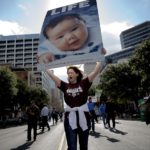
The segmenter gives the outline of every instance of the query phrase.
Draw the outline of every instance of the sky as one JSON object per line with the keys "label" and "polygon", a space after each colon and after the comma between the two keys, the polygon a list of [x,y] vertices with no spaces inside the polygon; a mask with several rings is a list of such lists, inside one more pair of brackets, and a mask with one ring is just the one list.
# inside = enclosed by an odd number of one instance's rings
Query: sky
{"label": "sky", "polygon": [[[150,21],[150,0],[97,0],[97,5],[99,13],[101,31],[102,35],[103,44],[107,51],[107,55],[121,50],[120,39],[119,35],[123,31],[141,23],[146,21]],[[48,10],[67,5],[79,2],[84,0],[0,0],[0,34],[3,35],[29,34],[40,33],[43,22],[46,14]],[[61,72],[60,68],[57,72]]]}

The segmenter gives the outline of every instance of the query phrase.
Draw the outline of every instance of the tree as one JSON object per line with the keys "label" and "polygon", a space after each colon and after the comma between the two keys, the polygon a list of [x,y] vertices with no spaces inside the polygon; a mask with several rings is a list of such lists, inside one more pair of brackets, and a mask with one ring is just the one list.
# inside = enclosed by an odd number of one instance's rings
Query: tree
{"label": "tree", "polygon": [[92,85],[89,90],[88,93],[88,95],[92,96],[93,95],[94,96],[96,91],[96,87],[98,86]]}
{"label": "tree", "polygon": [[140,44],[140,46],[136,48],[134,53],[130,60],[129,59],[129,63],[135,73],[141,78],[140,85],[138,92],[139,92],[142,98],[146,95],[150,93],[150,39],[149,39]]}
{"label": "tree", "polygon": [[128,100],[133,101],[135,101],[137,105],[139,99],[146,95],[148,93],[149,95],[150,89],[150,43],[150,39],[141,44],[139,47],[137,47],[135,51],[129,60],[129,62],[110,65],[107,66],[107,67],[103,72],[101,76],[100,82],[100,86],[99,86],[103,91],[105,95],[109,95],[112,98],[124,102]]}
{"label": "tree", "polygon": [[105,70],[101,76],[101,88],[102,88],[105,95],[107,95],[116,100],[120,100],[120,99],[125,101],[128,100],[132,100],[136,99],[137,94],[137,90],[136,85],[138,85],[138,79],[136,75],[132,73],[132,71],[128,63],[120,63],[122,64],[109,65],[106,70]]}
{"label": "tree", "polygon": [[29,86],[28,88],[27,83],[20,79],[17,79],[17,83],[16,87],[18,90],[17,95],[13,98],[13,102],[15,106],[18,106],[19,103],[19,107],[20,105],[23,110],[29,103],[29,98],[30,100],[29,95],[30,95],[29,92]]}
{"label": "tree", "polygon": [[40,105],[42,103],[48,103],[49,100],[48,95],[45,90],[44,90],[39,87],[29,87],[29,100],[32,101],[32,100],[36,102],[36,103]]}
{"label": "tree", "polygon": [[13,108],[13,101],[12,101],[14,96],[16,95],[18,90],[17,89],[16,87],[17,83],[17,79],[16,75],[12,72],[11,72],[9,68],[5,67],[1,67],[0,70],[0,108],[1,110],[5,110],[7,108]]}

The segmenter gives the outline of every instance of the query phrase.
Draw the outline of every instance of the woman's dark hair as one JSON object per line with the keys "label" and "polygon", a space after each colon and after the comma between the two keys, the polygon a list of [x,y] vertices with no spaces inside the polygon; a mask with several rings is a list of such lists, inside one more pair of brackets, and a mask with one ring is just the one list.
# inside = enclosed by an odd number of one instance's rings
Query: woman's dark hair
{"label": "woman's dark hair", "polygon": [[82,72],[78,67],[74,66],[69,66],[67,69],[67,73],[70,69],[74,70],[74,72],[78,74],[77,81],[78,82],[80,82],[81,81],[83,77],[83,73]]}
{"label": "woman's dark hair", "polygon": [[48,24],[46,25],[43,31],[43,35],[48,39],[47,33],[46,33],[49,28],[53,28],[59,23],[66,19],[69,19],[76,18],[85,22],[85,21],[79,14],[73,13],[69,13],[67,14],[63,14],[53,18],[49,20]]}

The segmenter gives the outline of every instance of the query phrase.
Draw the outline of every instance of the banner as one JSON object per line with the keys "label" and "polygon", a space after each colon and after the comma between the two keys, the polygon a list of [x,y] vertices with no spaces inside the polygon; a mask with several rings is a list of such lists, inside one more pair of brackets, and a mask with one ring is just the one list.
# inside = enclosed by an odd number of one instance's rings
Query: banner
{"label": "banner", "polygon": [[96,0],[89,0],[85,1],[69,5],[51,10],[48,11],[44,20],[42,27],[39,41],[38,52],[37,61],[38,59],[38,70],[41,71],[50,68],[54,68],[66,66],[71,65],[89,63],[99,61],[103,61],[104,57],[101,53],[103,46],[100,28],[99,18]]}

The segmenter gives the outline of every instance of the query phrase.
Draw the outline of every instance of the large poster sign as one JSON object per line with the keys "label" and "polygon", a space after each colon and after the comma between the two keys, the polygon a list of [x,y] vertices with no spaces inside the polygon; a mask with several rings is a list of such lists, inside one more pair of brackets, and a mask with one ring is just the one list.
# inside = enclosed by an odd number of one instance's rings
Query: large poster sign
{"label": "large poster sign", "polygon": [[84,63],[100,61],[104,59],[104,55],[101,55],[101,51],[103,47],[101,35],[100,26],[97,7],[96,0],[88,0],[84,1],[70,5],[54,9],[48,11],[44,20],[43,25],[41,31],[38,50],[38,70],[43,70],[46,68],[54,68],[71,65],[76,64],[84,64]]}

